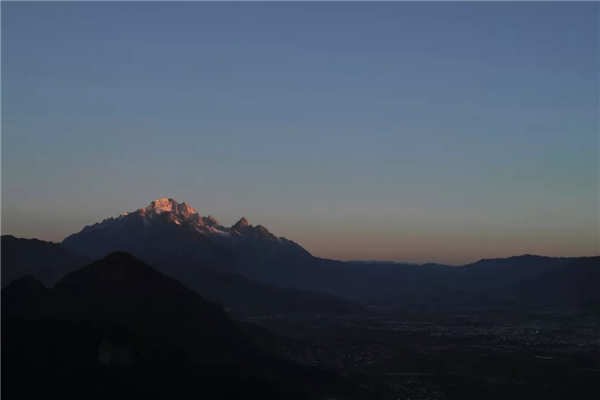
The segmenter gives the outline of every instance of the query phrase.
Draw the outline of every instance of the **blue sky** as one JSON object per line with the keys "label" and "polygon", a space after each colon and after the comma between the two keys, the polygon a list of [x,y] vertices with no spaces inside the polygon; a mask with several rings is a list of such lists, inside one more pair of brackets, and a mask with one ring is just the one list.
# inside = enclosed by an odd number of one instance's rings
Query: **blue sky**
{"label": "blue sky", "polygon": [[297,242],[318,256],[346,259],[375,259],[461,263],[483,258],[528,253],[555,255],[599,254],[599,3],[190,3],[2,3],[2,233],[58,241],[94,222],[148,205],[153,199],[170,196],[230,225],[243,216]]}

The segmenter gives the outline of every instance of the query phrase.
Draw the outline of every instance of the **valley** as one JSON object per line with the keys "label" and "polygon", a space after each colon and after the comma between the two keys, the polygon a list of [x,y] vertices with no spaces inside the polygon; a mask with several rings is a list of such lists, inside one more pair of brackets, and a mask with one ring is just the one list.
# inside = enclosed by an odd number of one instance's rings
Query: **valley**
{"label": "valley", "polygon": [[473,400],[480,399],[596,399],[600,394],[597,379],[600,373],[600,319],[593,314],[576,311],[559,311],[544,309],[490,309],[472,307],[460,309],[439,311],[391,308],[371,308],[369,313],[358,316],[327,317],[257,316],[238,316],[243,320],[258,324],[284,337],[279,343],[281,355],[287,359],[302,364],[326,368],[349,377],[371,393],[373,399]]}

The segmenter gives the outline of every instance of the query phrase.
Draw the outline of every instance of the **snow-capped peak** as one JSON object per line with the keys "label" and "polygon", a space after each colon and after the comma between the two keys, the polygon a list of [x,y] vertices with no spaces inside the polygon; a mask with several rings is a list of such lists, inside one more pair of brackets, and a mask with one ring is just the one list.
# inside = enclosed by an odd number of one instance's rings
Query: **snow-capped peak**
{"label": "snow-capped peak", "polygon": [[230,249],[247,247],[242,243],[260,243],[267,246],[271,243],[281,243],[286,246],[299,246],[283,238],[279,238],[272,234],[263,225],[252,226],[246,218],[242,218],[229,228],[222,225],[212,216],[202,216],[184,202],[180,203],[171,198],[163,198],[152,201],[147,207],[123,214],[116,218],[109,218],[93,225],[84,227],[82,231],[65,239],[66,242],[88,239],[91,247],[95,242],[109,241],[105,243],[112,243],[107,238],[113,236],[129,244],[129,238],[141,234],[140,239],[150,235],[193,235],[202,235],[206,238]]}
{"label": "snow-capped peak", "polygon": [[159,214],[165,212],[171,212],[177,215],[182,217],[187,218],[191,215],[198,214],[195,210],[184,202],[180,203],[171,198],[163,198],[152,201],[150,205],[141,210],[146,214]]}

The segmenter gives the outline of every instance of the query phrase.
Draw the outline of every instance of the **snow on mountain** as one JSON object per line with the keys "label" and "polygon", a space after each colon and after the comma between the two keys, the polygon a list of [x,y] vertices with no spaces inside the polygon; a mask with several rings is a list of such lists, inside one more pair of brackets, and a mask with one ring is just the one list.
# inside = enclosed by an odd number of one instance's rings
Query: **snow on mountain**
{"label": "snow on mountain", "polygon": [[244,218],[232,227],[224,227],[213,216],[203,216],[187,204],[178,202],[171,198],[161,198],[153,201],[146,207],[88,226],[64,239],[62,245],[72,251],[96,259],[117,251],[127,252],[153,265],[202,265],[234,271],[247,271],[250,266],[257,266],[275,260],[287,259],[296,260],[311,256],[310,253],[294,242],[274,235],[261,225],[253,226]]}
{"label": "snow on mountain", "polygon": [[171,198],[163,198],[152,201],[150,205],[140,210],[144,215],[149,215],[149,216],[166,212],[168,213],[172,213],[178,217],[187,218],[193,215],[198,215],[197,211],[195,210],[184,202],[180,204]]}
{"label": "snow on mountain", "polygon": [[221,243],[225,242],[234,245],[241,240],[249,239],[253,241],[292,242],[276,236],[271,233],[262,225],[252,226],[246,218],[242,218],[230,228],[222,226],[213,216],[202,216],[193,208],[184,202],[179,203],[172,198],[163,198],[152,201],[147,207],[141,208],[136,211],[123,213],[118,218],[109,218],[91,226],[87,226],[77,235],[89,233],[100,230],[103,237],[122,229],[144,231],[155,229],[160,229],[171,226],[175,226],[199,233]]}

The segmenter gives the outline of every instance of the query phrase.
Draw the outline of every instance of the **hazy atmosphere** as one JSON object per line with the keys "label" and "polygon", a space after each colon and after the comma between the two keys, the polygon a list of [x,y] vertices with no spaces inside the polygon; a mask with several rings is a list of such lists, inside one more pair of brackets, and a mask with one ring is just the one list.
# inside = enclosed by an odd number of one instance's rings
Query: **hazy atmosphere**
{"label": "hazy atmosphere", "polygon": [[599,3],[507,4],[493,3],[385,3],[238,4],[228,3],[64,3],[60,4],[2,3],[2,233],[58,241],[90,224],[144,207],[156,198],[171,197],[229,226],[242,217],[295,241],[316,256],[339,259],[369,259],[456,264],[526,253],[552,256],[599,255]]}

